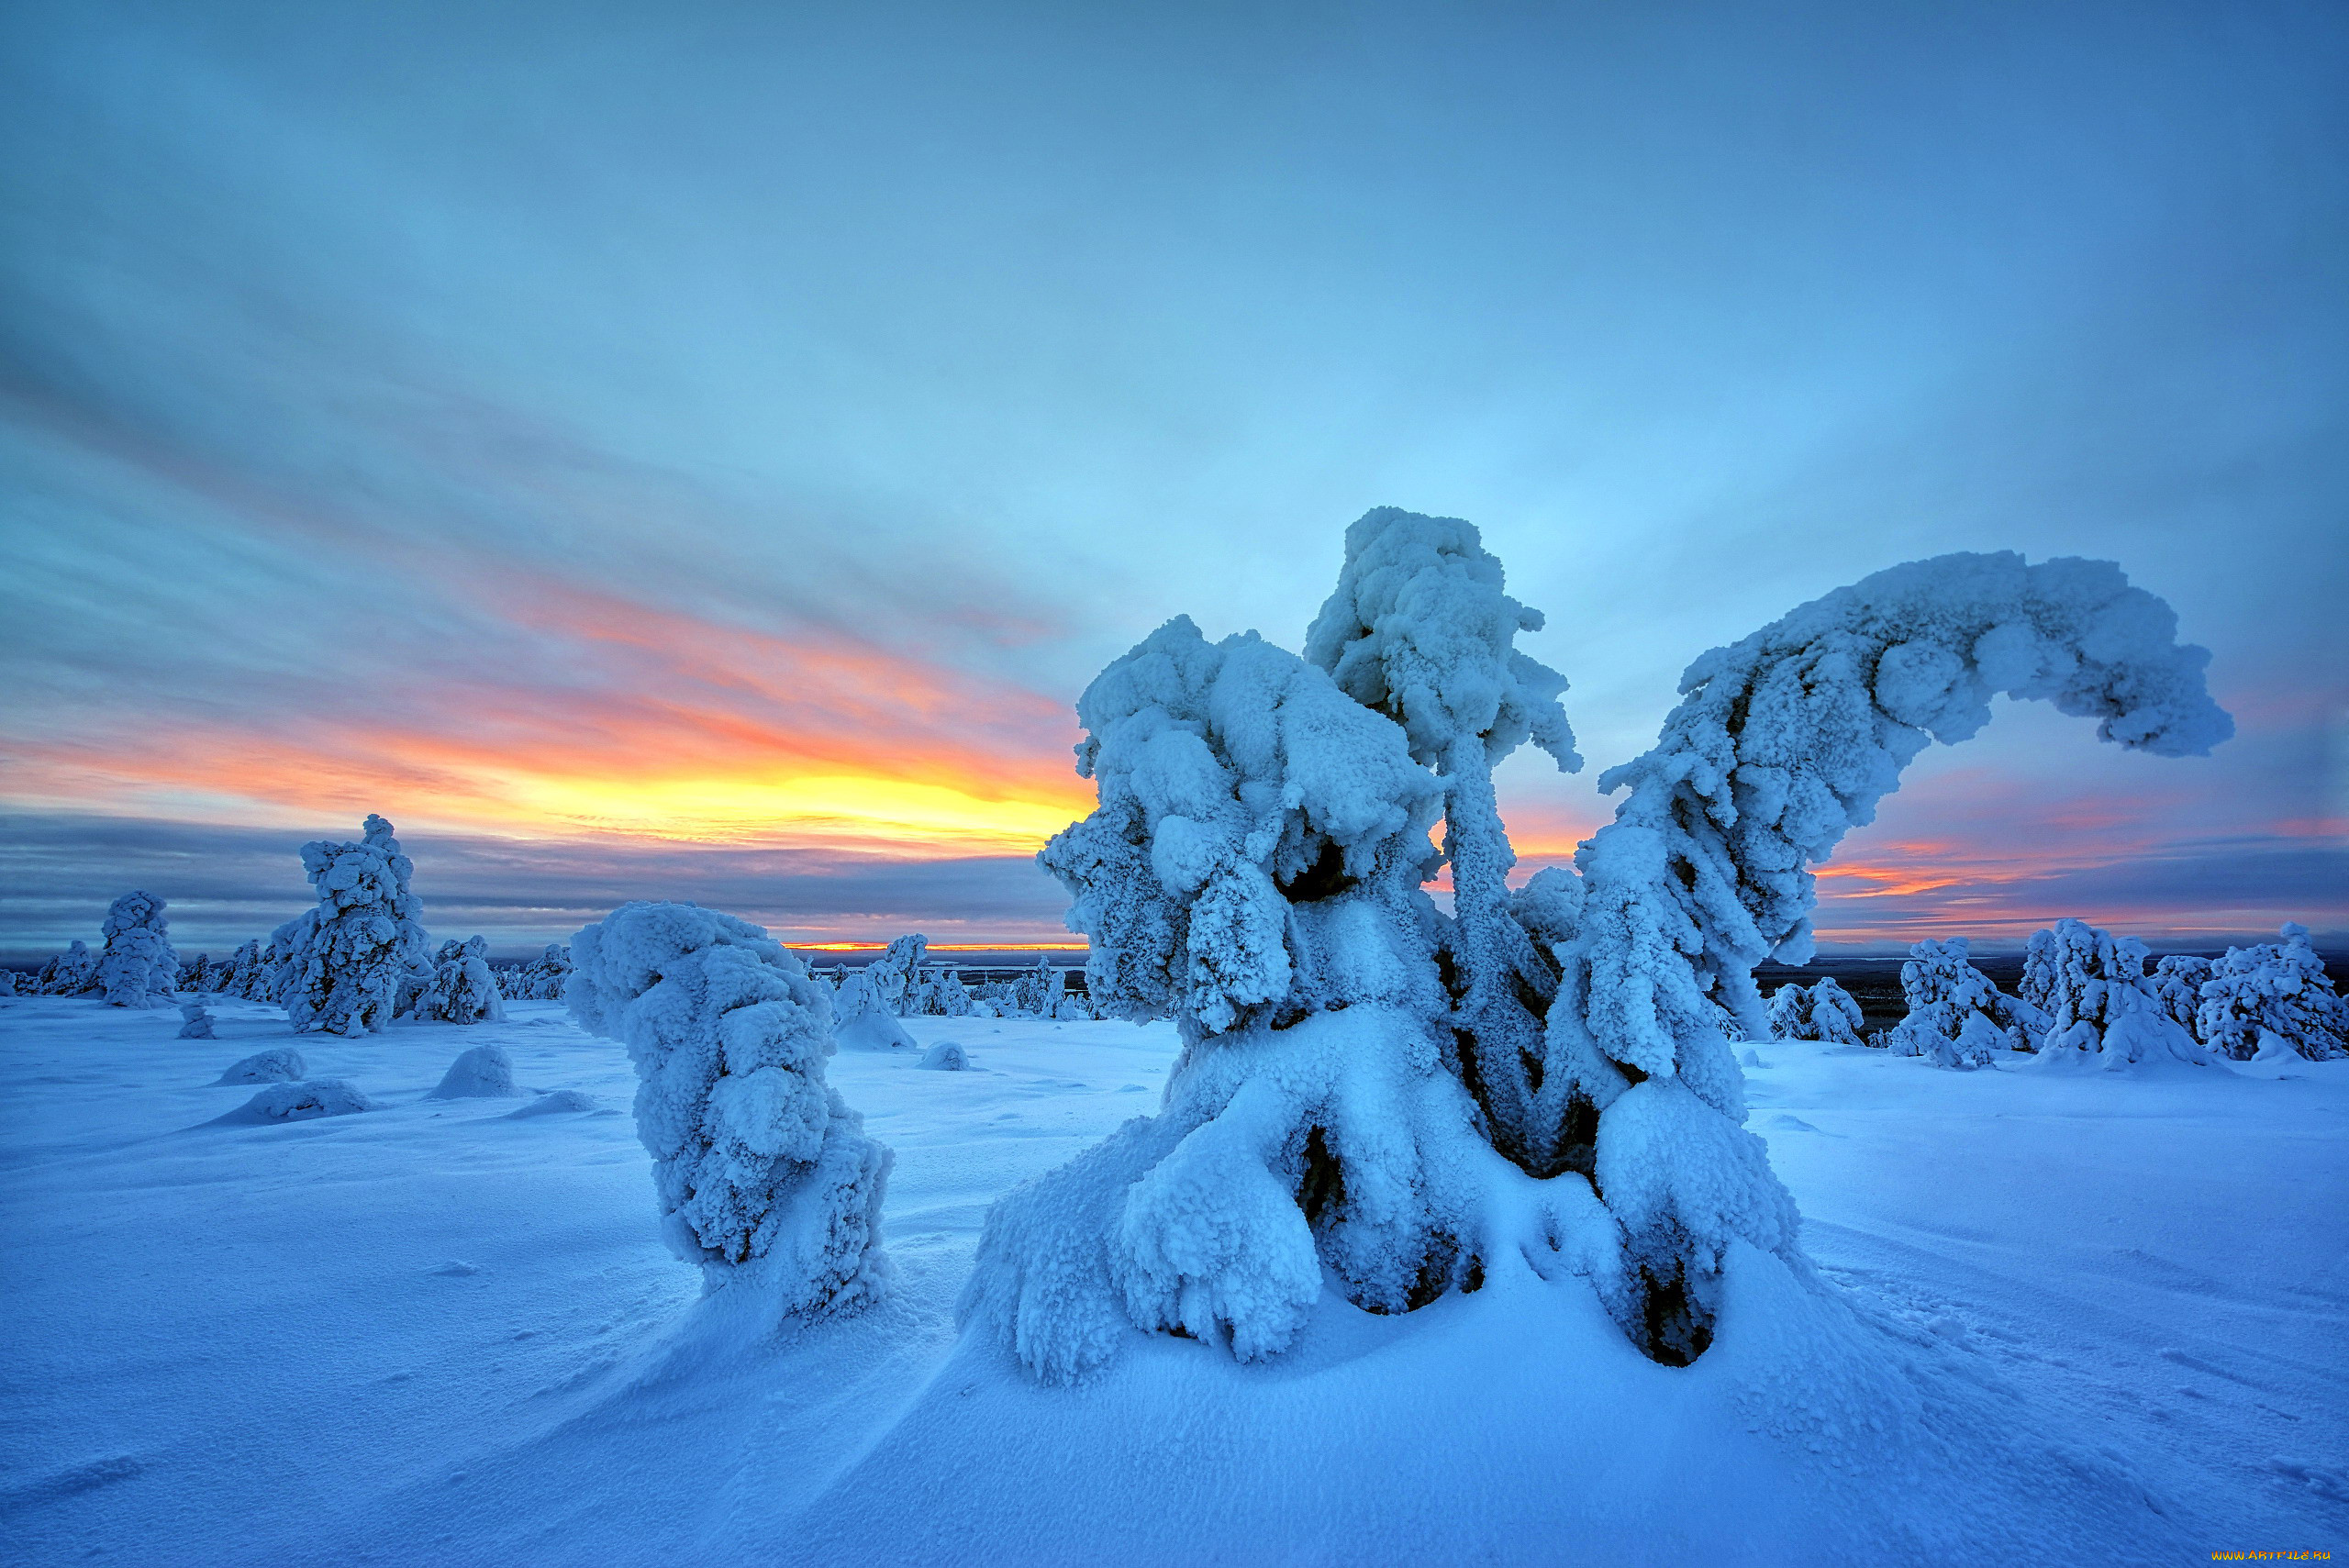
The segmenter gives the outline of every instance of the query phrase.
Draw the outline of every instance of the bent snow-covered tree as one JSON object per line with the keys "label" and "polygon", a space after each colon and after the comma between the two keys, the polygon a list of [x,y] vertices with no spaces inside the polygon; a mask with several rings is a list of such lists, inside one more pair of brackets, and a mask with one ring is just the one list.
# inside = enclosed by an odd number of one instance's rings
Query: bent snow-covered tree
{"label": "bent snow-covered tree", "polygon": [[420,921],[421,905],[408,886],[413,864],[401,851],[392,824],[379,815],[369,816],[362,842],[316,841],[304,846],[301,858],[319,904],[273,932],[270,950],[279,962],[273,999],[282,1002],[295,1032],[314,1029],[347,1035],[383,1030],[394,1017],[402,973],[423,964],[429,938]]}
{"label": "bent snow-covered tree", "polygon": [[564,1001],[581,1027],[623,1042],[640,1079],[634,1108],[640,1138],[652,1156],[665,1237],[679,1257],[701,1264],[708,1290],[739,1280],[771,1293],[779,1311],[802,1313],[851,1306],[878,1295],[888,1273],[878,1225],[891,1151],[863,1133],[863,1120],[825,1081],[825,1061],[831,1053],[831,998],[795,957],[759,927],[691,904],[631,902],[574,937]]}
{"label": "bent snow-covered tree", "polygon": [[177,989],[179,959],[169,940],[165,901],[146,892],[133,891],[113,900],[102,927],[106,945],[98,956],[92,983],[110,1005],[140,1007],[169,999]]}
{"label": "bent snow-covered tree", "polygon": [[[1569,761],[1556,677],[1508,648],[1527,624],[1467,524],[1378,512],[1349,532],[1347,574],[1301,661],[1248,633],[1211,644],[1178,618],[1107,668],[1080,698],[1079,773],[1097,780],[1100,806],[1039,856],[1073,894],[1070,925],[1091,938],[1087,989],[1103,1017],[1174,1017],[1185,1046],[1160,1111],[1002,1201],[989,1216],[963,1312],[996,1324],[1041,1376],[1079,1375],[1136,1326],[1224,1340],[1243,1360],[1288,1344],[1328,1276],[1365,1309],[1403,1311],[1502,1269],[1578,1273],[1647,1355],[1686,1364],[1709,1343],[1726,1262],[1743,1242],[1805,1273],[1794,1207],[1748,1131],[1730,1029],[1764,1035],[1753,964],[1809,957],[1813,863],[1872,811],[1926,743],[1972,735],[1999,691],[2099,718],[2104,738],[2164,755],[2204,751],[2232,728],[2201,688],[2202,651],[2176,646],[2170,612],[2106,563],[1962,555],[1892,569],[1818,601],[1692,665],[1657,748],[1601,780],[1630,797],[1575,858],[1506,898],[1495,889],[1510,859],[1489,800],[1489,763],[1528,735]],[[1450,809],[1457,853],[1458,916],[1447,918],[1421,886],[1442,865],[1428,831]],[[1531,1047],[1514,1010],[1538,1007],[1553,995]]]}

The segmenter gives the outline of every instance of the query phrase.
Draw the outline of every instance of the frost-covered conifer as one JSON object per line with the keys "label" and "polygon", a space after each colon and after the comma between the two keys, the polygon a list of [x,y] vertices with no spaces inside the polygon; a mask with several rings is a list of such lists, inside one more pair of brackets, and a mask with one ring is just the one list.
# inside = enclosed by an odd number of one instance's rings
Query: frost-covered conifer
{"label": "frost-covered conifer", "polygon": [[317,906],[276,929],[271,940],[277,968],[273,999],[282,1002],[295,1032],[316,1029],[345,1035],[383,1029],[395,1015],[401,973],[422,962],[429,940],[420,922],[421,905],[408,887],[413,864],[401,851],[389,821],[373,814],[365,820],[363,842],[314,841],[301,851],[306,872],[320,900]]}
{"label": "frost-covered conifer", "polygon": [[250,979],[262,964],[259,940],[249,940],[240,945],[226,962],[217,986],[218,993],[225,995],[247,996]]}
{"label": "frost-covered conifer", "polygon": [[[1807,958],[1814,862],[1873,809],[1919,749],[1973,733],[2000,690],[2101,717],[2104,738],[2164,755],[2205,751],[2231,728],[2200,688],[2201,651],[2175,647],[2168,610],[2100,562],[2025,563],[2011,556],[1946,558],[1879,573],[1697,662],[1657,748],[1601,782],[1631,797],[1575,858],[1581,873],[1538,877],[1505,910],[1560,966],[1520,1135],[1481,1114],[1463,1071],[1486,1051],[1442,978],[1458,936],[1419,887],[1441,863],[1427,839],[1452,786],[1415,759],[1405,700],[1349,698],[1327,674],[1249,634],[1209,645],[1186,618],[1170,623],[1104,671],[1080,699],[1079,773],[1097,781],[1100,806],[1039,856],[1074,895],[1070,925],[1092,938],[1087,988],[1106,1016],[1174,1018],[1185,1047],[1161,1111],[1000,1202],[989,1215],[963,1311],[996,1324],[1040,1375],[1068,1377],[1101,1362],[1134,1325],[1224,1340],[1242,1360],[1279,1350],[1329,1278],[1366,1309],[1405,1310],[1497,1267],[1579,1272],[1635,1342],[1658,1361],[1690,1361],[1709,1341],[1725,1258],[1740,1240],[1804,1273],[1793,1207],[1742,1120],[1742,1086],[1724,1023],[1755,1035],[1764,1025],[1750,971],[1762,957]],[[1348,603],[1382,603],[1358,584]]]}
{"label": "frost-covered conifer", "polygon": [[2200,1027],[2198,1016],[2201,985],[2212,976],[2212,961],[2196,955],[2173,955],[2160,958],[2148,980],[2163,1013],[2200,1040]]}
{"label": "frost-covered conifer", "polygon": [[180,1004],[182,1022],[176,1038],[209,1040],[215,1038],[214,1018],[201,998],[200,993],[195,998]]}
{"label": "frost-covered conifer", "polygon": [[101,929],[106,940],[91,984],[111,1006],[143,1006],[172,998],[176,989],[179,968],[178,955],[169,940],[165,901],[148,893],[135,890],[114,899]]}
{"label": "frost-covered conifer", "polygon": [[2340,996],[2312,946],[2307,928],[2288,922],[2281,928],[2281,942],[2227,951],[2200,988],[2199,1036],[2222,1055],[2243,1061],[2256,1055],[2273,1040],[2308,1059],[2325,1060],[2349,1054],[2349,1001]]}
{"label": "frost-covered conifer", "polygon": [[41,995],[68,996],[80,995],[94,985],[97,964],[96,956],[91,953],[85,941],[77,939],[72,941],[67,951],[50,959],[39,973],[36,988]]}
{"label": "frost-covered conifer", "polygon": [[560,1000],[572,966],[568,947],[558,943],[546,944],[540,958],[521,967],[514,999]]}
{"label": "frost-covered conifer", "polygon": [[623,1041],[640,1078],[635,1109],[640,1136],[651,1155],[667,1240],[681,1257],[701,1264],[709,1289],[737,1280],[768,1292],[786,1313],[850,1306],[877,1295],[888,1273],[878,1228],[890,1151],[863,1134],[862,1120],[824,1081],[831,1020],[830,999],[795,957],[756,926],[688,904],[629,903],[575,937],[565,1001],[580,1027]]}
{"label": "frost-covered conifer", "polygon": [[1863,1014],[1858,1005],[1831,975],[1808,987],[1795,984],[1783,984],[1774,995],[1768,1007],[1767,1023],[1772,1039],[1818,1040],[1835,1044],[1859,1045],[1862,1041]]}
{"label": "frost-covered conifer", "polygon": [[19,994],[20,976],[15,969],[0,968],[0,997],[14,997]]}
{"label": "frost-covered conifer", "polygon": [[917,933],[892,939],[882,955],[865,966],[864,972],[882,1007],[894,1017],[908,1016],[926,953],[926,938]]}
{"label": "frost-covered conifer", "polygon": [[1968,940],[1962,937],[1943,940],[1925,940],[1913,944],[1900,972],[1908,1015],[1887,1034],[1886,1044],[1896,1054],[1922,1057],[1938,1066],[1968,1070],[1991,1065],[2008,1051],[2030,1050],[2034,1029],[2044,1029],[2044,1019],[2036,1009],[2001,995],[1988,977],[1971,965]]}
{"label": "frost-covered conifer", "polygon": [[2210,1056],[2189,1031],[2168,1016],[2143,969],[2149,951],[2135,937],[2120,938],[2070,917],[2033,935],[2027,946],[2021,996],[2046,1014],[2035,1066],[2055,1072],[2076,1069],[2121,1070],[2149,1061],[2206,1062]]}
{"label": "frost-covered conifer", "polygon": [[956,1018],[971,1016],[973,998],[957,967],[948,964],[934,971],[930,993],[935,1016]]}
{"label": "frost-covered conifer", "polygon": [[432,980],[415,1003],[415,1016],[421,1021],[440,1021],[462,1025],[504,1021],[503,995],[486,957],[486,940],[478,935],[462,941],[447,940],[434,956]]}
{"label": "frost-covered conifer", "polygon": [[1469,523],[1381,507],[1349,527],[1339,584],[1308,630],[1305,654],[1349,695],[1402,726],[1414,761],[1434,769],[1444,788],[1444,851],[1453,870],[1454,918],[1443,931],[1462,1061],[1502,1150],[1531,1168],[1548,1165],[1551,1140],[1538,1128],[1533,1088],[1542,1058],[1543,1012],[1555,994],[1556,964],[1514,916],[1506,876],[1517,862],[1497,811],[1491,771],[1529,739],[1568,773],[1583,766],[1559,698],[1566,679],[1513,647],[1517,633],[1542,629],[1545,617],[1504,594],[1505,571]]}

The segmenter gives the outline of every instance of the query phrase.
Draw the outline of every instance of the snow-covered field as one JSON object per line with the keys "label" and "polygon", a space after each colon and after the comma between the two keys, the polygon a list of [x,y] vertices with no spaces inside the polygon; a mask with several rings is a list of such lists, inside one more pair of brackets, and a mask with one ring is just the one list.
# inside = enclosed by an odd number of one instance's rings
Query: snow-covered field
{"label": "snow-covered field", "polygon": [[[1820,1352],[1844,1334],[1811,1305],[1732,1290],[1714,1350],[1687,1370],[1635,1353],[1577,1279],[1513,1275],[1401,1318],[1372,1318],[1328,1294],[1299,1350],[1255,1367],[1198,1342],[1140,1336],[1100,1378],[1071,1390],[1036,1386],[992,1340],[957,1338],[952,1312],[989,1200],[1155,1106],[1175,1049],[1167,1026],[907,1019],[919,1043],[960,1040],[970,1072],[921,1071],[909,1052],[842,1051],[829,1078],[896,1155],[885,1215],[895,1292],[861,1316],[766,1335],[739,1291],[700,1301],[698,1276],[662,1247],[622,1047],[575,1030],[555,1003],[511,1004],[507,1023],[291,1040],[280,1008],[222,1001],[217,1040],[178,1040],[174,1013],[28,997],[0,1002],[0,1241],[6,1292],[0,1540],[11,1563],[633,1563],[2179,1562],[2234,1551],[2349,1550],[2349,1062],[2079,1075],[1950,1072],[1860,1049],[1765,1043],[1747,1073],[1752,1118],[1804,1211],[1809,1251],[1898,1358],[1872,1384]],[[377,1111],[282,1126],[206,1125],[255,1093],[212,1081],[238,1057],[287,1042],[382,1103]],[[503,1042],[525,1086],[585,1090],[598,1108],[516,1118],[528,1100],[426,1099],[460,1050]]]}

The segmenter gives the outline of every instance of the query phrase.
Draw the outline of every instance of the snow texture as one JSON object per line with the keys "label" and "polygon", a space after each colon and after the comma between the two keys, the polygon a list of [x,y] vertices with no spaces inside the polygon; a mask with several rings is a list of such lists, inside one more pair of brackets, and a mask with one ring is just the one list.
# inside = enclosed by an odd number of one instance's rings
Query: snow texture
{"label": "snow texture", "polygon": [[1518,632],[1541,630],[1545,617],[1504,594],[1505,570],[1464,520],[1381,507],[1349,527],[1339,584],[1308,628],[1304,654],[1348,695],[1403,727],[1413,760],[1435,770],[1444,788],[1444,853],[1453,870],[1454,915],[1442,944],[1452,979],[1455,1030],[1470,1079],[1500,1148],[1531,1170],[1548,1162],[1533,1088],[1542,1062],[1542,1010],[1556,994],[1556,964],[1513,916],[1507,875],[1517,862],[1497,811],[1491,771],[1529,739],[1570,773],[1583,765],[1559,698],[1566,679],[1513,647]]}
{"label": "snow texture", "polygon": [[2311,945],[2308,929],[2296,922],[2283,925],[2278,943],[2231,949],[2212,965],[2199,990],[2199,1037],[2221,1055],[2239,1060],[2254,1059],[2277,1042],[2302,1057],[2321,1061],[2349,1055],[2349,1002],[2338,994]]}
{"label": "snow texture", "polygon": [[[316,1029],[347,1036],[384,1029],[395,1015],[400,976],[422,962],[429,940],[420,920],[421,906],[408,886],[412,867],[384,817],[372,815],[365,820],[362,842],[316,841],[303,846],[302,862],[319,899],[317,906],[276,929],[271,940],[278,968],[272,998],[283,1003],[295,1033]],[[243,993],[261,998],[259,988]]]}
{"label": "snow texture", "polygon": [[451,939],[434,954],[432,979],[414,1003],[414,1013],[419,1021],[437,1021],[463,1025],[504,1020],[503,995],[487,960],[485,938],[476,935],[461,942]]}
{"label": "snow texture", "polygon": [[850,1307],[878,1296],[889,1272],[880,1243],[879,1217],[891,1156],[825,1081],[831,1000],[795,957],[757,926],[688,904],[631,902],[576,935],[565,1002],[581,1027],[622,1041],[640,1077],[635,1116],[640,1137],[652,1157],[665,1238],[680,1257],[700,1264],[708,1290],[740,1279],[763,1293],[785,1314]]}
{"label": "snow texture", "polygon": [[217,1124],[273,1124],[360,1113],[378,1109],[377,1104],[345,1080],[332,1078],[274,1084],[262,1090],[238,1109],[215,1119]]}
{"label": "snow texture", "polygon": [[427,1095],[427,1098],[519,1097],[530,1092],[516,1086],[510,1056],[503,1046],[493,1043],[469,1049],[455,1059],[437,1086]]}
{"label": "snow texture", "polygon": [[306,1064],[301,1051],[290,1047],[271,1048],[241,1059],[227,1069],[216,1082],[222,1085],[303,1081],[307,1075]]}
{"label": "snow texture", "polygon": [[1861,1044],[1864,1016],[1859,1005],[1831,975],[1808,987],[1796,984],[1782,984],[1771,1000],[1766,1018],[1771,1038],[1780,1040],[1807,1040],[1854,1046]]}
{"label": "snow texture", "polygon": [[181,1003],[180,1009],[182,1022],[175,1038],[209,1040],[215,1038],[215,1019],[201,999],[195,999]]}
{"label": "snow texture", "polygon": [[1942,940],[1925,940],[1913,944],[1900,973],[1907,1016],[1886,1035],[1885,1043],[1894,1054],[1923,1058],[1935,1066],[1965,1070],[1990,1066],[2010,1052],[2032,1050],[2034,1035],[2044,1032],[2045,1018],[2030,1005],[2004,996],[1988,978],[1971,964],[1968,940],[1962,937]]}

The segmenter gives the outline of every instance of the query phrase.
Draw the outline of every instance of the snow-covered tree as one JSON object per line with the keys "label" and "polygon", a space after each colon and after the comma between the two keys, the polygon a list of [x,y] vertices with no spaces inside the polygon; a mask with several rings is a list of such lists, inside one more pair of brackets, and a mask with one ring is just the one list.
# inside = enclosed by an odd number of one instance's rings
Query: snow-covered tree
{"label": "snow-covered tree", "polygon": [[316,841],[304,846],[301,856],[309,880],[317,892],[318,905],[273,931],[271,944],[278,964],[276,1000],[284,1003],[295,1032],[316,1029],[345,1035],[383,1029],[395,1014],[400,975],[422,962],[429,940],[420,921],[421,905],[408,887],[413,864],[400,850],[392,824],[379,815],[365,819],[363,842]]}
{"label": "snow-covered tree", "polygon": [[893,938],[881,956],[868,963],[863,970],[881,1006],[893,1017],[907,1016],[926,955],[927,939],[918,933]]}
{"label": "snow-covered tree", "polygon": [[929,1012],[935,1016],[952,1018],[968,1017],[972,1012],[973,998],[957,967],[945,964],[930,971],[928,992]]}
{"label": "snow-covered tree", "polygon": [[652,1156],[666,1238],[680,1256],[701,1265],[709,1289],[739,1279],[770,1293],[786,1313],[850,1306],[877,1295],[888,1274],[878,1226],[890,1155],[825,1080],[831,1019],[830,999],[794,956],[756,926],[694,905],[631,902],[575,936],[565,1002],[580,1027],[623,1041],[640,1078],[635,1108],[639,1134]]}
{"label": "snow-covered tree", "polygon": [[225,995],[246,996],[253,976],[263,968],[260,940],[249,940],[240,945],[224,964],[216,983],[216,992]]}
{"label": "snow-covered tree", "polygon": [[2023,999],[2045,1013],[2035,1066],[2051,1071],[2125,1069],[2148,1061],[2205,1063],[2210,1057],[2190,1031],[2169,1017],[2144,970],[2149,950],[2136,937],[2119,937],[2068,917],[2030,939],[2021,989]]}
{"label": "snow-covered tree", "polygon": [[93,986],[98,962],[84,941],[77,939],[72,941],[67,951],[48,960],[36,976],[35,988],[40,995],[67,996],[79,995]]}
{"label": "snow-covered tree", "polygon": [[[1514,1131],[1483,1107],[1499,1103],[1475,1063],[1507,1056],[1485,1045],[1458,973],[1465,940],[1421,889],[1442,862],[1427,834],[1453,800],[1476,746],[1512,739],[1508,721],[1476,729],[1456,707],[1435,764],[1405,721],[1414,704],[1369,678],[1408,662],[1384,648],[1497,648],[1477,628],[1421,629],[1411,617],[1487,613],[1496,597],[1428,593],[1340,682],[1249,633],[1210,645],[1186,618],[1172,622],[1107,668],[1080,698],[1079,773],[1096,779],[1100,806],[1039,856],[1074,895],[1070,925],[1091,937],[1088,991],[1106,1016],[1174,1018],[1185,1046],[1161,1111],[1000,1202],[989,1216],[963,1312],[995,1323],[1039,1374],[1063,1378],[1100,1362],[1131,1326],[1221,1340],[1244,1360],[1286,1345],[1327,1278],[1370,1310],[1406,1310],[1497,1268],[1556,1265],[1582,1273],[1636,1344],[1656,1360],[1686,1363],[1708,1344],[1731,1247],[1743,1240],[1807,1277],[1793,1207],[1743,1120],[1742,1085],[1725,1024],[1755,1039],[1765,1027],[1750,971],[1764,957],[1807,958],[1813,863],[1872,811],[1923,745],[1973,734],[1999,691],[2099,717],[2104,738],[2162,755],[2204,751],[2232,728],[2201,689],[2202,651],[2176,647],[2168,609],[2107,564],[2003,556],[1958,556],[1893,569],[1818,601],[1692,665],[1657,748],[1601,780],[1630,798],[1575,857],[1579,873],[1540,878],[1502,906],[1537,958],[1555,959],[1558,983]],[[1386,591],[1354,584],[1335,615],[1378,631]],[[1519,671],[1521,708],[1547,696]]]}
{"label": "snow-covered tree", "polygon": [[209,1040],[215,1038],[214,1018],[198,992],[192,999],[180,1003],[182,1023],[176,1038]]}
{"label": "snow-covered tree", "polygon": [[134,891],[115,898],[101,927],[105,940],[91,984],[111,1006],[143,1006],[170,999],[175,994],[179,970],[178,953],[169,941],[165,901],[143,891]]}
{"label": "snow-covered tree", "polygon": [[2044,1018],[2035,1008],[2000,994],[1992,981],[1970,963],[1969,940],[1960,937],[1943,940],[1925,940],[1913,944],[1900,974],[1908,1015],[1887,1034],[1886,1044],[1895,1054],[1921,1057],[1941,1067],[1969,1069],[1991,1065],[2008,1052],[2031,1050],[2034,1033],[2044,1029]]}
{"label": "snow-covered tree", "polygon": [[477,935],[461,941],[451,939],[434,954],[431,984],[418,996],[414,1010],[418,1021],[440,1021],[462,1025],[504,1021],[503,995],[486,958],[486,940]]}
{"label": "snow-covered tree", "polygon": [[13,997],[19,995],[20,976],[17,970],[0,967],[0,997]]}
{"label": "snow-covered tree", "polygon": [[1462,1065],[1503,1151],[1531,1168],[1553,1165],[1552,1141],[1534,1107],[1547,1006],[1556,992],[1556,964],[1512,915],[1507,876],[1517,862],[1497,811],[1492,770],[1529,739],[1568,773],[1583,766],[1559,698],[1566,679],[1513,647],[1517,633],[1542,629],[1544,617],[1504,594],[1505,571],[1469,523],[1381,507],[1349,527],[1339,584],[1308,630],[1305,653],[1348,695],[1402,726],[1414,761],[1434,769],[1444,789],[1443,850],[1453,872],[1454,917],[1442,931]]}
{"label": "snow-covered tree", "polygon": [[540,958],[523,967],[516,999],[560,1000],[572,966],[569,949],[562,943],[546,944]]}
{"label": "snow-covered tree", "polygon": [[2349,1055],[2349,1002],[2339,995],[2312,946],[2307,928],[2295,922],[2282,926],[2279,943],[2229,949],[2200,988],[2199,1036],[2221,1054],[2239,1060],[2284,1048],[2314,1061]]}
{"label": "snow-covered tree", "polygon": [[1849,1045],[1861,1045],[1864,1016],[1858,1003],[1831,976],[1824,976],[1809,988],[1794,983],[1781,985],[1770,1001],[1766,1019],[1771,1038],[1779,1040],[1813,1040]]}
{"label": "snow-covered tree", "polygon": [[2198,1015],[2200,1003],[2200,986],[2213,975],[2212,961],[2196,955],[2172,955],[2160,958],[2148,980],[2163,1013],[2199,1040],[2203,1039]]}

